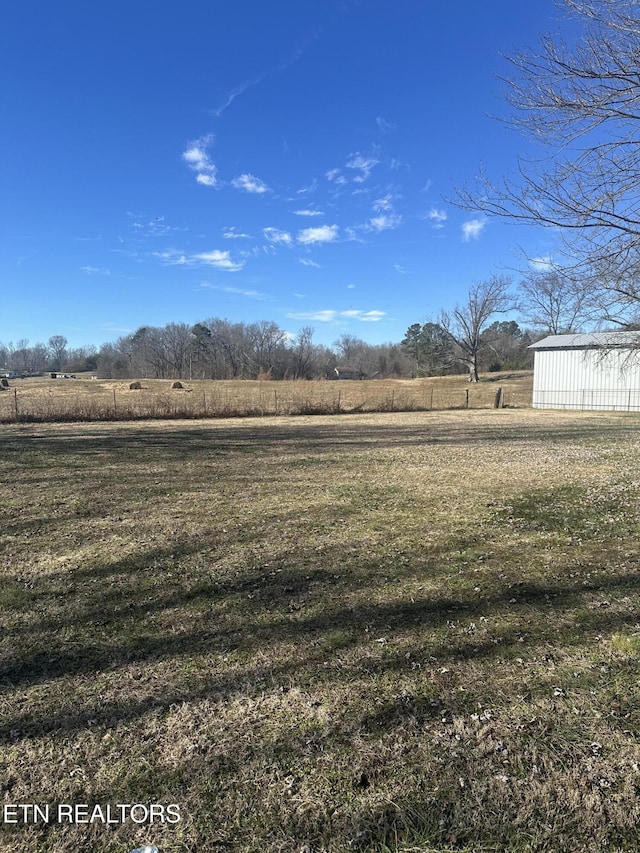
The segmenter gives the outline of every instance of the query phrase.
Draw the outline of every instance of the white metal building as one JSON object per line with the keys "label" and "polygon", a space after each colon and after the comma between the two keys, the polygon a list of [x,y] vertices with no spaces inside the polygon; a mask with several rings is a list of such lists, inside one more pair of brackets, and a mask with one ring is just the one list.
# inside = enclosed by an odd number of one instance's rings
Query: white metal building
{"label": "white metal building", "polygon": [[567,409],[640,411],[640,332],[606,332],[602,333],[558,335],[548,337],[530,346],[534,351],[533,407]]}

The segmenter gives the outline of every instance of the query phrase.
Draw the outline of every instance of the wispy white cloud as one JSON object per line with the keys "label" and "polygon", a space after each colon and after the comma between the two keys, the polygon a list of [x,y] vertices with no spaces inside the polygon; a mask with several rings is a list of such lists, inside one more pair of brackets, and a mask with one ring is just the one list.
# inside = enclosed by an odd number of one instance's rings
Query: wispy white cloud
{"label": "wispy white cloud", "polygon": [[166,221],[165,216],[158,216],[153,219],[148,221],[147,226],[147,233],[151,236],[164,236],[172,232],[187,229],[170,226]]}
{"label": "wispy white cloud", "polygon": [[297,239],[298,243],[305,244],[313,244],[334,242],[338,237],[338,225],[325,225],[319,227],[303,229],[298,232]]}
{"label": "wispy white cloud", "polygon": [[468,242],[472,239],[478,239],[486,224],[486,220],[478,219],[473,219],[462,223],[461,228],[464,242]]}
{"label": "wispy white cloud", "polygon": [[266,79],[272,75],[283,71],[287,69],[299,60],[304,54],[311,43],[321,35],[323,31],[321,27],[316,27],[298,46],[294,48],[290,55],[284,59],[275,66],[264,71],[253,78],[239,85],[228,94],[221,105],[212,112],[218,119],[224,112],[236,99],[244,94],[249,89],[259,85]]}
{"label": "wispy white cloud", "polygon": [[402,221],[402,219],[400,215],[393,213],[383,214],[379,216],[371,218],[365,227],[365,230],[381,232],[380,231],[398,228]]}
{"label": "wispy white cloud", "polygon": [[363,322],[379,322],[386,314],[386,312],[375,310],[365,311],[352,309],[343,311],[338,311],[334,309],[326,309],[317,311],[305,312],[289,312],[286,316],[291,319],[307,321],[332,322],[347,319],[354,319]]}
{"label": "wispy white cloud", "polygon": [[286,314],[287,318],[306,321],[312,320],[310,321],[330,322],[336,319],[337,312],[334,310],[318,310],[320,311],[302,312],[290,312]]}
{"label": "wispy white cloud", "polygon": [[214,117],[219,118],[223,113],[233,102],[237,98],[246,92],[248,89],[261,83],[266,75],[263,74],[238,86],[229,93],[222,104],[213,111]]}
{"label": "wispy white cloud", "polygon": [[153,254],[163,262],[168,265],[183,266],[210,266],[223,271],[232,272],[240,271],[244,266],[244,261],[238,262],[233,260],[228,251],[214,250],[189,255],[175,250],[166,250],[166,251]]}
{"label": "wispy white cloud", "polygon": [[402,274],[406,274],[409,272],[408,271],[405,267],[398,263],[396,263],[395,265],[394,263],[394,268],[398,273]]}
{"label": "wispy white cloud", "polygon": [[243,174],[232,180],[232,186],[250,193],[261,194],[268,192],[269,188],[263,181],[250,174]]}
{"label": "wispy white cloud", "polygon": [[290,246],[293,244],[293,239],[290,233],[273,227],[264,227],[263,232],[265,237],[270,243],[279,244]]}
{"label": "wispy white cloud", "polygon": [[152,218],[143,214],[137,214],[131,211],[127,211],[127,216],[132,220],[131,225],[137,237],[152,238],[165,236],[170,233],[188,230],[182,226],[182,228],[169,225],[164,216],[156,216]]}
{"label": "wispy white cloud", "polygon": [[389,192],[387,195],[374,201],[373,206],[374,211],[378,212],[382,212],[389,211],[393,209],[393,197]]}
{"label": "wispy white cloud", "polygon": [[360,172],[353,179],[354,182],[359,183],[366,181],[370,175],[372,170],[380,161],[374,157],[366,157],[359,153],[350,155],[350,159],[347,161],[346,166],[351,169]]}
{"label": "wispy white cloud", "polygon": [[341,186],[345,185],[349,182],[342,174],[340,169],[335,168],[330,170],[325,173],[325,177],[331,182]]}
{"label": "wispy white cloud", "polygon": [[356,310],[349,310],[340,312],[340,316],[356,319],[362,322],[379,322],[386,314],[386,312],[375,310],[366,311]]}
{"label": "wispy white cloud", "polygon": [[304,265],[304,266],[316,268],[320,269],[321,265],[312,260],[304,258],[299,258],[298,260],[300,264]]}
{"label": "wispy white cloud", "polygon": [[536,271],[541,272],[548,272],[554,269],[554,262],[552,256],[547,255],[529,259],[529,266]]}
{"label": "wispy white cloud", "polygon": [[95,275],[110,276],[111,272],[108,268],[91,266],[92,265],[87,265],[82,267],[80,269],[88,275]]}
{"label": "wispy white cloud", "polygon": [[126,334],[133,331],[133,329],[126,327],[116,325],[112,323],[103,323],[99,325],[105,332],[114,333]]}
{"label": "wispy white cloud", "polygon": [[301,188],[296,191],[297,195],[303,195],[308,193],[312,193],[316,191],[318,186],[318,181],[314,178],[310,185]]}
{"label": "wispy white cloud", "polygon": [[387,120],[382,117],[378,116],[376,119],[376,123],[379,131],[384,134],[390,133],[396,129],[394,124]]}
{"label": "wispy white cloud", "polygon": [[433,206],[426,216],[427,219],[431,221],[433,227],[437,229],[443,228],[446,221],[448,217],[446,211],[434,207]]}
{"label": "wispy white cloud", "polygon": [[344,230],[344,236],[346,240],[363,244],[366,243],[366,239],[362,235],[363,230],[366,230],[365,226],[360,225],[356,226],[347,226]]}
{"label": "wispy white cloud", "polygon": [[236,230],[235,226],[231,226],[223,229],[223,237],[226,239],[251,239],[251,235],[241,232]]}
{"label": "wispy white cloud", "polygon": [[205,265],[212,266],[227,271],[233,272],[241,270],[244,266],[244,262],[237,262],[232,260],[228,251],[212,250],[212,251],[193,254],[192,259],[195,263],[201,263]]}
{"label": "wispy white cloud", "polygon": [[217,185],[216,172],[216,168],[209,156],[208,150],[214,141],[213,135],[208,135],[190,143],[187,148],[182,154],[182,159],[186,162],[190,169],[196,173],[196,181],[205,186],[213,187]]}
{"label": "wispy white cloud", "polygon": [[317,210],[307,209],[302,209],[296,210],[294,212],[295,215],[307,217],[311,217],[324,216],[323,212]]}
{"label": "wispy white cloud", "polygon": [[207,282],[201,282],[198,286],[199,289],[210,289],[234,295],[240,295],[249,298],[261,300],[266,298],[265,294],[258,291],[239,288],[230,286],[226,286],[211,284]]}

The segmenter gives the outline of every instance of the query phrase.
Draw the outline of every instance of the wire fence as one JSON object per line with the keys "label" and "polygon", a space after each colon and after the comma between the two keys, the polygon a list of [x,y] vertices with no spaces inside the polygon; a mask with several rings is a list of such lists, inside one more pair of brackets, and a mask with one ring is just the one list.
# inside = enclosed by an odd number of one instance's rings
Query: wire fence
{"label": "wire fence", "polygon": [[636,411],[640,411],[640,388],[614,389],[534,389],[532,404],[534,408],[550,408],[584,410]]}
{"label": "wire fence", "polygon": [[515,382],[499,385],[491,380],[471,386],[459,377],[440,380],[303,381],[252,381],[248,380],[172,382],[159,380],[143,380],[137,383],[81,380],[20,380],[0,394],[0,422],[54,422],[159,419],[242,417],[442,410],[473,408],[529,407],[531,399],[530,383]]}

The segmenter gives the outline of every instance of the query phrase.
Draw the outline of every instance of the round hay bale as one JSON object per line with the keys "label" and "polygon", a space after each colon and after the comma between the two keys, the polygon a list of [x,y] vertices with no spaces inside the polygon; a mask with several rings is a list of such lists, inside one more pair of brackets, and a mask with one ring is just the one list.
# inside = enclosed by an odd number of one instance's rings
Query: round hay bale
{"label": "round hay bale", "polygon": [[4,388],[8,388],[9,387],[9,383],[7,378],[3,377],[0,381],[0,387]]}
{"label": "round hay bale", "polygon": [[177,380],[172,383],[171,388],[174,389],[183,389],[183,384],[179,381]]}
{"label": "round hay bale", "polygon": [[129,390],[141,390],[142,388],[142,384],[138,381],[134,381],[129,384]]}

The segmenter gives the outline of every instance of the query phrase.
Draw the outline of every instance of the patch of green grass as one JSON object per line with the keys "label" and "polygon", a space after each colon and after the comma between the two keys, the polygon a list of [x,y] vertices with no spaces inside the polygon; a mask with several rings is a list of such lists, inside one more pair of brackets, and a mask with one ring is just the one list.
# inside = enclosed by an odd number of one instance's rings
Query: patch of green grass
{"label": "patch of green grass", "polygon": [[618,532],[628,535],[638,528],[638,486],[634,481],[609,483],[604,486],[584,486],[580,484],[569,484],[550,489],[543,489],[519,496],[502,509],[505,518],[511,523],[523,530],[537,530],[550,533],[562,533],[577,537],[610,537]]}
{"label": "patch of green grass", "polygon": [[9,579],[5,579],[0,587],[0,609],[13,610],[25,607],[30,603],[32,596],[28,588],[18,582]]}
{"label": "patch of green grass", "polygon": [[638,631],[633,633],[616,633],[612,635],[611,642],[615,649],[622,653],[633,656],[637,656],[640,651],[640,634]]}

